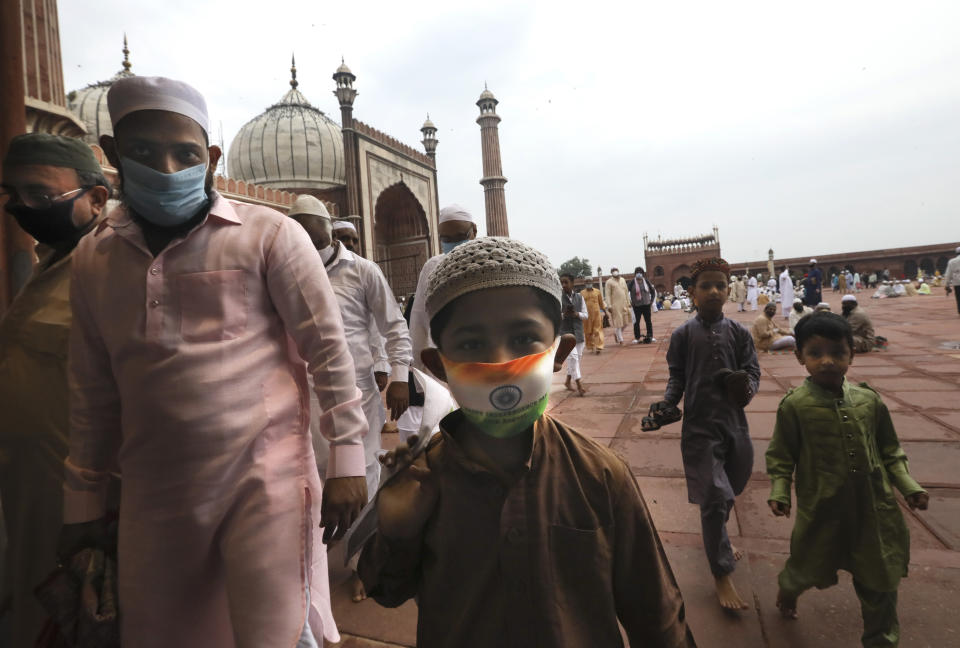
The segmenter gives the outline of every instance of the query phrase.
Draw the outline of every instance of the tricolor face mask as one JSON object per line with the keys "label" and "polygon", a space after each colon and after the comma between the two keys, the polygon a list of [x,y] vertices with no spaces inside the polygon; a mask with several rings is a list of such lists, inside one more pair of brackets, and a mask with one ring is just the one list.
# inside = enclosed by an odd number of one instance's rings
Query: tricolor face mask
{"label": "tricolor face mask", "polygon": [[468,420],[488,435],[497,438],[510,438],[524,431],[544,413],[547,405],[552,378],[554,357],[559,343],[559,336],[550,348],[542,352],[525,356],[503,363],[454,362],[441,355],[450,390]]}

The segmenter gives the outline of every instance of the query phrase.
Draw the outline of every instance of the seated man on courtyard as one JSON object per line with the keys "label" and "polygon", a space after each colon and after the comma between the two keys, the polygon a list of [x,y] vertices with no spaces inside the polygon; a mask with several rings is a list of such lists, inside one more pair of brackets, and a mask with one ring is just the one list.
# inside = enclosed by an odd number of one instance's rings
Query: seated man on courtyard
{"label": "seated man on courtyard", "polygon": [[791,350],[795,348],[795,340],[789,330],[780,328],[774,323],[773,319],[776,313],[776,304],[772,302],[766,304],[761,314],[754,321],[751,331],[757,351]]}
{"label": "seated man on courtyard", "polygon": [[842,300],[842,314],[847,321],[853,331],[854,353],[867,353],[878,347],[882,346],[875,335],[874,328],[871,320],[864,310],[860,308],[854,295],[845,295]]}

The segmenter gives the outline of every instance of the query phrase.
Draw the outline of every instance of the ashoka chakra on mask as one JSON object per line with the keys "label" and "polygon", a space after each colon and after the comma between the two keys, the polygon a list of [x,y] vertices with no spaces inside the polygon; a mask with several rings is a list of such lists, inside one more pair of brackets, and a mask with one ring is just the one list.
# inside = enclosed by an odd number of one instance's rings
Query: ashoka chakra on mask
{"label": "ashoka chakra on mask", "polygon": [[520,388],[514,385],[503,385],[492,391],[489,399],[493,407],[501,411],[509,410],[515,407],[522,397],[522,392]]}

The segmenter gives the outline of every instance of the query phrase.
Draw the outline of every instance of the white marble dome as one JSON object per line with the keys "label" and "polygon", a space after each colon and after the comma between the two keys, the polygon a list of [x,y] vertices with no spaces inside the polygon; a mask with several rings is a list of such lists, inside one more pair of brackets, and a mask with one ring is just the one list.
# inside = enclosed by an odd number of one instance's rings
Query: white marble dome
{"label": "white marble dome", "polygon": [[86,128],[87,132],[81,139],[90,144],[99,144],[100,135],[113,135],[112,127],[107,102],[107,94],[113,83],[122,78],[133,76],[129,59],[129,51],[125,36],[123,49],[124,57],[121,70],[108,80],[94,83],[68,94],[68,107],[80,120]]}
{"label": "white marble dome", "polygon": [[290,89],[279,101],[245,124],[231,142],[227,158],[228,177],[276,189],[324,189],[345,185],[345,167],[342,132],[340,126],[311,104],[298,89],[294,73]]}

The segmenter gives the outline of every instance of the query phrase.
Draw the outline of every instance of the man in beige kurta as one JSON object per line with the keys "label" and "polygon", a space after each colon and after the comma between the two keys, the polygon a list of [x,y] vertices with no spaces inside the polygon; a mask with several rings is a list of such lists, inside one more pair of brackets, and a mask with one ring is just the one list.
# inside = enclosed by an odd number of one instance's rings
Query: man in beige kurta
{"label": "man in beige kurta", "polygon": [[67,454],[68,432],[67,350],[72,318],[69,300],[71,267],[74,249],[82,235],[94,228],[109,195],[109,186],[90,148],[79,140],[45,134],[28,134],[13,138],[3,162],[3,188],[8,197],[4,209],[39,243],[40,259],[32,275],[0,321],[0,494],[8,539],[0,601],[9,600],[9,643],[16,648],[33,646],[47,615],[32,592],[57,567],[56,544],[62,520],[63,496],[63,462]]}
{"label": "man in beige kurta", "polygon": [[611,277],[604,283],[604,294],[610,325],[613,329],[616,342],[619,346],[623,344],[623,329],[630,321],[630,309],[629,296],[625,280],[621,277],[617,268],[612,268]]}
{"label": "man in beige kurta", "polygon": [[587,307],[588,317],[584,322],[584,335],[587,349],[597,354],[604,348],[603,332],[603,316],[606,305],[605,305],[601,291],[589,282],[581,294]]}

